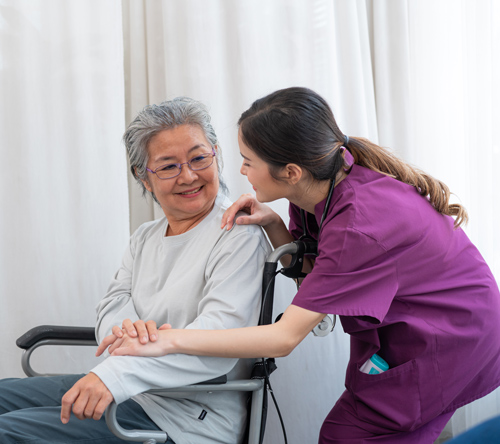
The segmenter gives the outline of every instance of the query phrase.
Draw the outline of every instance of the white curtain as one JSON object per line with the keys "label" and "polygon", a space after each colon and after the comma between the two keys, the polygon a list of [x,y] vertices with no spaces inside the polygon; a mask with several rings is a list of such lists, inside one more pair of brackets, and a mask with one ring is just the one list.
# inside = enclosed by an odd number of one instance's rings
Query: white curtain
{"label": "white curtain", "polygon": [[[30,328],[40,324],[95,325],[95,305],[104,293],[113,274],[118,267],[129,236],[129,216],[125,154],[119,140],[124,131],[123,52],[121,6],[119,2],[47,0],[0,0],[0,182],[0,321],[3,333],[0,363],[0,377],[21,376],[20,351],[15,345],[15,339]],[[83,371],[91,367],[94,350],[48,350],[35,352],[34,360],[37,370],[54,372]]]}
{"label": "white curtain", "polygon": [[[15,338],[35,324],[94,324],[94,305],[100,298],[118,264],[129,234],[126,163],[120,139],[125,126],[143,106],[186,94],[208,104],[224,155],[226,179],[233,199],[252,189],[239,173],[240,159],[236,141],[236,120],[253,100],[279,88],[295,85],[307,86],[321,93],[330,103],[344,133],[369,138],[391,148],[407,160],[444,181],[468,209],[471,220],[466,230],[499,278],[500,274],[500,241],[493,222],[498,219],[498,176],[492,172],[500,157],[498,141],[499,103],[500,5],[494,0],[210,0],[124,0],[120,2],[45,0],[0,0],[0,148],[2,155],[0,201],[0,319],[6,330],[0,369],[0,377],[20,375],[19,352],[14,345]],[[290,357],[278,359],[278,371],[272,379],[291,443],[314,442],[325,415],[343,390],[344,372],[348,357],[348,339],[339,326],[327,338],[308,337]],[[448,437],[500,411],[500,397],[496,392],[458,411],[448,427]],[[132,232],[142,222],[161,215],[130,180],[130,228]],[[276,313],[287,307],[295,292],[293,284],[283,279],[277,283]],[[39,361],[42,368],[54,364],[65,371],[68,361],[88,362],[68,351],[60,359],[56,353]],[[275,410],[271,408],[265,442],[281,442],[281,432]],[[277,202],[272,206],[287,220],[287,202]]]}
{"label": "white curtain", "polygon": [[[492,173],[498,155],[494,122],[498,122],[498,87],[493,81],[498,78],[499,30],[498,3],[488,0],[472,1],[370,0],[350,1],[334,0],[214,1],[191,1],[146,2],[124,1],[124,11],[128,120],[144,105],[183,95],[195,96],[209,105],[222,144],[226,166],[225,174],[233,199],[251,189],[239,173],[240,157],[237,149],[235,123],[238,117],[255,99],[276,89],[294,85],[309,86],[324,95],[331,104],[341,127],[345,133],[369,138],[391,148],[408,161],[442,179],[468,208],[471,219],[467,231],[499,277],[499,235],[492,229],[498,210],[494,204],[499,183]],[[274,385],[292,442],[310,442],[333,402],[343,389],[344,369],[348,355],[347,340],[339,328],[326,339],[309,338],[289,357],[278,360],[279,368]],[[459,411],[442,437],[449,436],[500,412],[499,395],[495,393]],[[283,310],[294,295],[293,285],[282,280],[278,285],[277,310]],[[272,410],[265,442],[279,442],[280,435],[278,420]],[[140,209],[134,216],[138,203],[132,198],[132,225],[136,226],[152,211]],[[286,202],[277,202],[273,206],[286,219]]]}

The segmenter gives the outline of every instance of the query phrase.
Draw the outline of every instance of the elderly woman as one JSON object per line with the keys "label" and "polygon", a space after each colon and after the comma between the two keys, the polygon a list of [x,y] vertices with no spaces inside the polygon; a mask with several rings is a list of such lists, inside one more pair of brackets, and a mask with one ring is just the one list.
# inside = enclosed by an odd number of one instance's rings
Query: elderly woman
{"label": "elderly woman", "polygon": [[[256,325],[258,318],[261,289],[259,275],[269,249],[261,228],[254,226],[237,226],[229,232],[220,229],[222,216],[231,203],[220,191],[221,156],[216,136],[207,111],[201,103],[187,98],[179,98],[145,108],[129,126],[124,136],[132,172],[145,191],[150,193],[163,210],[165,217],[142,225],[132,236],[119,269],[111,282],[108,292],[98,306],[96,333],[98,341],[112,333],[121,338],[128,332],[146,341],[151,339],[142,320],[150,320],[159,325],[168,323],[175,328],[202,329],[223,329]],[[101,414],[113,399],[118,403],[118,419],[125,428],[162,429],[168,433],[170,443],[236,443],[241,441],[246,415],[245,396],[239,393],[177,393],[167,396],[155,396],[142,393],[151,388],[176,387],[196,383],[225,374],[231,379],[248,377],[250,360],[181,355],[173,355],[157,358],[129,357],[108,357],[88,374],[45,378],[12,379],[0,381],[0,440],[2,444],[33,442],[40,444],[86,442],[111,444],[123,442],[109,432]],[[91,418],[95,421],[79,421],[71,417],[71,410],[78,419]]]}

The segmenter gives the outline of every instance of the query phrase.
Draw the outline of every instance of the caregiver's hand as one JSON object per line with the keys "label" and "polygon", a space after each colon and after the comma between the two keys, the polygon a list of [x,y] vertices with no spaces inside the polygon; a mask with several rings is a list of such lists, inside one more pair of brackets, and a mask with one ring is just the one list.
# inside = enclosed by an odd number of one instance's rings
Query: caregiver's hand
{"label": "caregiver's hand", "polygon": [[159,340],[154,342],[149,342],[145,344],[140,343],[137,337],[133,338],[127,335],[115,342],[109,347],[108,352],[113,356],[126,356],[124,355],[132,356],[155,357],[163,356],[167,354],[167,349],[166,345],[169,341],[165,334],[165,330],[171,330],[171,324],[164,324],[159,329]]}
{"label": "caregiver's hand", "polygon": [[[281,219],[278,214],[273,211],[266,205],[259,202],[253,194],[244,194],[226,210],[222,218],[221,228],[226,227],[229,231],[233,226],[235,221],[239,225],[244,225],[255,224],[263,227],[275,223],[279,223]],[[240,210],[248,214],[248,216],[240,216],[234,221],[235,216]]]}
{"label": "caregiver's hand", "polygon": [[[155,322],[151,320],[146,322],[139,320],[133,323],[130,319],[125,319],[122,324],[122,328],[114,326],[112,330],[112,334],[104,338],[97,348],[96,356],[100,356],[107,348],[113,344],[119,345],[125,336],[128,336],[134,338],[138,338],[138,341],[142,344],[147,344],[149,341],[154,342],[158,339],[158,330]],[[170,328],[170,325],[165,324],[159,329],[166,328]]]}

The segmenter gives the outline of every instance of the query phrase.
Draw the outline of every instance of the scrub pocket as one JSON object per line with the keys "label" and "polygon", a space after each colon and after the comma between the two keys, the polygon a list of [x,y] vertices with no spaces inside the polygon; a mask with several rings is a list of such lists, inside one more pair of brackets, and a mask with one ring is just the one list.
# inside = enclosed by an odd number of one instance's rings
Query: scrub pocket
{"label": "scrub pocket", "polygon": [[367,374],[360,371],[360,365],[352,367],[349,388],[355,400],[355,407],[358,418],[377,434],[383,429],[390,431],[413,431],[422,424],[418,366],[414,359],[398,366],[379,374]]}

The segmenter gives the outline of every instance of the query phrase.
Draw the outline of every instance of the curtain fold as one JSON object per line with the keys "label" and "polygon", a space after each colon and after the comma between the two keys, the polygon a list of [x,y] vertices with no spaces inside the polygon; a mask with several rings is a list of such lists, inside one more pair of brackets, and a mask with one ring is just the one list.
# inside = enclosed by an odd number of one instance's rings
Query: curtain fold
{"label": "curtain fold", "polygon": [[[95,325],[95,306],[103,295],[125,249],[129,231],[125,153],[119,139],[124,129],[123,71],[123,49],[120,2],[49,0],[4,1],[0,3],[0,149],[3,157],[0,166],[0,308],[0,322],[4,329],[0,377],[21,376],[20,351],[15,345],[15,339],[30,328],[40,324]],[[34,354],[34,362],[39,370],[53,372],[82,371],[91,367],[94,350],[64,350],[60,353],[51,349]]]}

